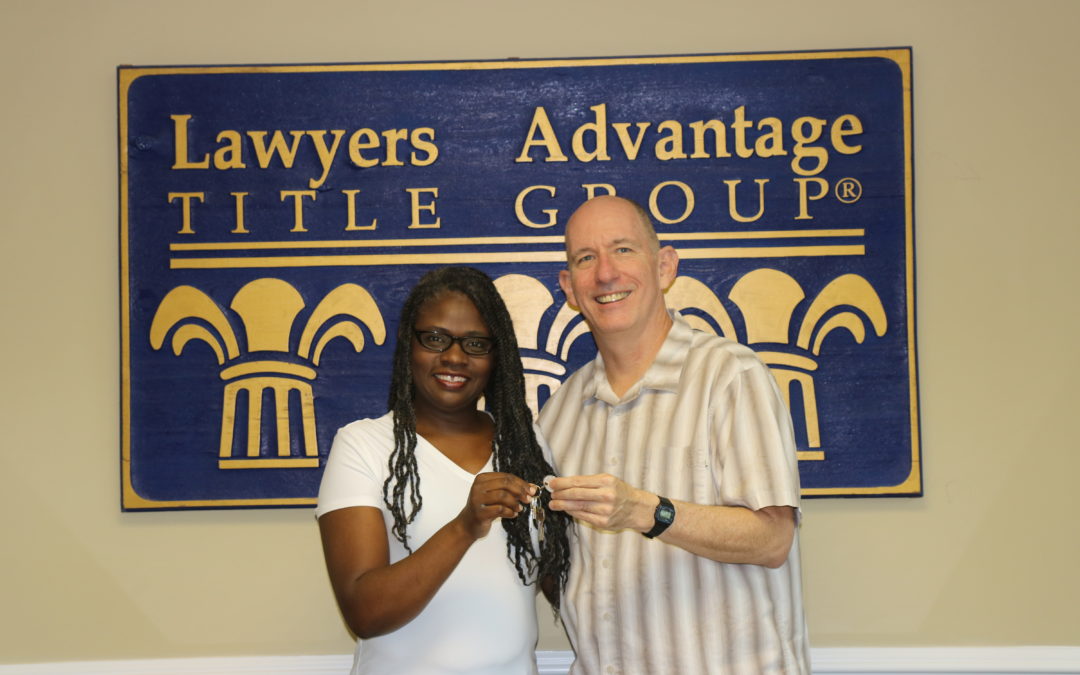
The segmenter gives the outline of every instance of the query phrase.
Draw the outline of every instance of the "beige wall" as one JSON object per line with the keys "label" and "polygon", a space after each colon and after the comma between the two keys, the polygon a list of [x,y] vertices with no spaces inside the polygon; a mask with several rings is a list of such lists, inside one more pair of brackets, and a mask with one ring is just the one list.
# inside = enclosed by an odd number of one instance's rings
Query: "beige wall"
{"label": "beige wall", "polygon": [[[564,1],[270,2],[0,1],[0,232],[3,376],[0,427],[0,662],[227,655],[345,653],[352,649],[328,591],[315,524],[309,509],[123,514],[119,511],[117,205],[115,67],[119,64],[274,63],[700,53],[910,45],[914,46],[918,324],[926,495],[923,499],[808,500],[803,534],[807,610],[815,646],[1080,644],[1080,533],[1073,494],[1080,467],[1076,428],[1080,380],[1076,197],[1078,140],[1077,41],[1080,2],[866,2]],[[560,632],[547,628],[539,647],[565,649]]]}

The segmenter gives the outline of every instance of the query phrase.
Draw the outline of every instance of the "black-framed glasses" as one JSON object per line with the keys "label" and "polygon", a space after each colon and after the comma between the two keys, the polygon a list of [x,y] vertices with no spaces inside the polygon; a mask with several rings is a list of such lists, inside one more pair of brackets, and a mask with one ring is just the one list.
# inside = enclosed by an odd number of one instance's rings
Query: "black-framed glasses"
{"label": "black-framed glasses", "polygon": [[440,353],[448,350],[454,343],[458,343],[464,353],[471,356],[481,356],[489,354],[494,347],[494,341],[491,337],[479,336],[467,336],[455,337],[443,332],[426,330],[418,330],[414,329],[414,333],[420,345],[427,350]]}

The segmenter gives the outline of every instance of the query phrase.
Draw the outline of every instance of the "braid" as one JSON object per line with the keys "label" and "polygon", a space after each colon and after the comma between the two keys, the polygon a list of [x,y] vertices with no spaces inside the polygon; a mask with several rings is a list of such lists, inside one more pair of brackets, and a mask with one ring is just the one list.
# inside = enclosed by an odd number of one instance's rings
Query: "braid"
{"label": "braid", "polygon": [[[411,347],[411,328],[422,300],[415,291],[407,299],[402,311],[394,357],[388,407],[393,414],[393,427],[395,446],[389,458],[389,475],[383,486],[383,498],[393,517],[392,533],[403,545],[408,552],[412,553],[405,527],[414,520],[422,505],[422,498],[419,491],[419,478],[415,456],[415,450],[417,442],[415,416],[413,405],[414,386],[409,355]],[[405,515],[405,491],[409,489],[410,511]]]}
{"label": "braid", "polygon": [[[446,291],[460,292],[470,299],[486,322],[496,346],[492,353],[493,367],[485,393],[486,405],[495,422],[495,435],[493,464],[496,471],[510,473],[538,486],[554,470],[545,459],[534,432],[531,412],[526,403],[523,370],[511,318],[501,297],[489,277],[481,271],[466,267],[446,267],[427,273],[410,293],[403,307],[398,329],[388,407],[394,415],[395,447],[389,459],[390,475],[383,487],[384,501],[394,517],[392,532],[411,554],[406,528],[415,518],[422,504],[415,456],[416,423],[413,405],[414,388],[411,367],[412,330],[420,307],[429,300]],[[501,518],[502,525],[507,535],[507,553],[522,582],[527,585],[535,578],[550,578],[553,583],[552,603],[555,613],[559,612],[561,591],[565,586],[569,570],[568,530],[572,521],[565,513],[546,510],[551,495],[541,490],[537,497],[546,511],[544,525],[545,534],[539,554],[532,547],[529,517]],[[406,516],[405,499],[408,490],[410,507]]]}

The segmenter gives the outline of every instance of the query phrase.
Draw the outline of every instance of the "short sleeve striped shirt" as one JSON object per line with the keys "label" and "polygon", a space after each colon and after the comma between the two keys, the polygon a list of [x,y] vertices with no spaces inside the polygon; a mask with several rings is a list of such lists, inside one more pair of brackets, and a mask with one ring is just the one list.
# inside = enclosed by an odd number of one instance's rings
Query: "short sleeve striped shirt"
{"label": "short sleeve striped shirt", "polygon": [[[680,501],[758,509],[772,505],[799,506],[799,480],[790,416],[771,374],[751,350],[735,342],[694,330],[675,312],[674,323],[658,355],[644,377],[619,399],[610,388],[600,355],[567,380],[544,406],[539,423],[553,451],[559,475],[613,474],[635,486]],[[775,570],[756,565],[718,563],[633,531],[609,532],[579,524],[572,542],[571,570],[562,614],[576,655],[572,674],[703,674],[746,675],[809,673],[808,641],[802,606],[798,532],[786,563]]]}

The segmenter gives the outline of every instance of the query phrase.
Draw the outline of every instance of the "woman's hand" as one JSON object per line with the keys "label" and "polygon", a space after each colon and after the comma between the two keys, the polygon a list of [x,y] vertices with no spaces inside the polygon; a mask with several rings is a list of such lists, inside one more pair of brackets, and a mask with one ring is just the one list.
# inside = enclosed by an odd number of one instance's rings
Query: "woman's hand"
{"label": "woman's hand", "polygon": [[486,536],[490,530],[492,523],[498,518],[514,518],[524,511],[526,505],[531,503],[537,492],[537,487],[511,474],[495,472],[477,474],[474,481],[466,504],[456,519],[469,535],[476,539]]}

